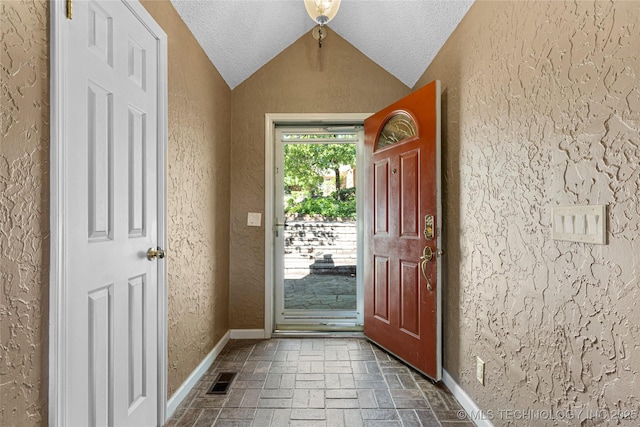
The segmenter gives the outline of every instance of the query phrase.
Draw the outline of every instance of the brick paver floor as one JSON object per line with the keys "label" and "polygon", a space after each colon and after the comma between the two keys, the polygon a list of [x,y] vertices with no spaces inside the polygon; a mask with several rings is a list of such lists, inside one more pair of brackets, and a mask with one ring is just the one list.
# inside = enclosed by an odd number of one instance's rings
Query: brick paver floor
{"label": "brick paver floor", "polygon": [[[434,384],[363,338],[276,338],[269,340],[231,340],[211,367],[184,400],[167,423],[167,427],[230,426],[337,426],[357,427],[362,426],[475,426],[472,422],[464,419],[464,413],[456,400],[443,384]],[[206,393],[219,372],[238,372],[227,395],[210,395]]]}

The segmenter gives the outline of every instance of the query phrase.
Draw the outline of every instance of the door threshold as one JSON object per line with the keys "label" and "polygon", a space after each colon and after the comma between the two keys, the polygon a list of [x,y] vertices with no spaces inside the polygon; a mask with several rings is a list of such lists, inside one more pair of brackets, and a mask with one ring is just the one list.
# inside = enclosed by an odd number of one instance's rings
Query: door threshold
{"label": "door threshold", "polygon": [[290,330],[276,329],[271,335],[272,338],[359,338],[364,339],[365,337],[363,332],[357,331],[332,331],[310,330]]}
{"label": "door threshold", "polygon": [[279,331],[284,332],[289,331],[312,332],[363,332],[364,329],[362,324],[357,324],[354,322],[326,321],[321,322],[311,322],[307,323],[303,322],[292,323],[275,323],[275,331]]}

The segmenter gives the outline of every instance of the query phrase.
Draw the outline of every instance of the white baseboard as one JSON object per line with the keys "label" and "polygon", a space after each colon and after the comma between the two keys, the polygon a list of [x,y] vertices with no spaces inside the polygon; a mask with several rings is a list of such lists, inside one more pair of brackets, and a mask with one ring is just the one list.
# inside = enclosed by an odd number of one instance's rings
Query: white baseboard
{"label": "white baseboard", "polygon": [[265,339],[265,333],[264,329],[230,329],[230,339]]}
{"label": "white baseboard", "polygon": [[448,388],[466,412],[466,420],[470,420],[480,427],[494,427],[490,420],[485,415],[477,405],[471,398],[453,378],[447,371],[443,369],[443,382]]}
{"label": "white baseboard", "polygon": [[230,337],[230,333],[228,330],[227,332],[214,347],[211,351],[193,371],[167,402],[166,416],[166,420],[170,419],[177,408],[199,380],[205,374],[216,358],[221,352],[225,345],[229,342]]}

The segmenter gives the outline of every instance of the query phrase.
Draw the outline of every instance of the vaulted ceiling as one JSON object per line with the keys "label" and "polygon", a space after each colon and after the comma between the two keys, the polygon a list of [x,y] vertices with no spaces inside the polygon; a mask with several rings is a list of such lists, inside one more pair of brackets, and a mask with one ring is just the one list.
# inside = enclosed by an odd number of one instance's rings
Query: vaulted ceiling
{"label": "vaulted ceiling", "polygon": [[[237,86],[303,35],[310,37],[314,23],[307,14],[303,0],[170,0],[231,89]],[[409,87],[413,87],[424,72],[441,47],[471,6],[474,0],[343,0],[337,15],[328,25],[334,31],[374,61]]]}

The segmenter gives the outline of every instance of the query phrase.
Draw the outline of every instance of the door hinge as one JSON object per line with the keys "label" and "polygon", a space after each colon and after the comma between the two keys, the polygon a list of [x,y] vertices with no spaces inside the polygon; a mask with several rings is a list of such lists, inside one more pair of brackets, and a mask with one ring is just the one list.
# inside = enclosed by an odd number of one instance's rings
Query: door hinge
{"label": "door hinge", "polygon": [[72,9],[73,5],[72,4],[72,0],[67,0],[66,3],[66,15],[67,19],[72,19],[73,10]]}

